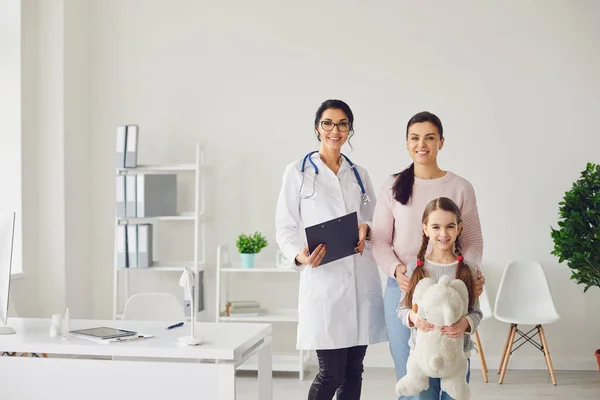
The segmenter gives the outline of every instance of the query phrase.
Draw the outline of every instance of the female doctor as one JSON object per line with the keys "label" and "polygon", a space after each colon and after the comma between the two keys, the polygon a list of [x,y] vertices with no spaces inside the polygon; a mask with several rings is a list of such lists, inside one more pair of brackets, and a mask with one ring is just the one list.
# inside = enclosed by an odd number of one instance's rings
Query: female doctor
{"label": "female doctor", "polygon": [[[369,239],[371,222],[375,206],[375,196],[369,176],[365,169],[351,162],[341,151],[342,146],[353,134],[353,114],[348,105],[341,100],[326,100],[317,110],[314,127],[321,148],[288,165],[284,173],[276,211],[276,240],[284,254],[301,273],[298,305],[299,313],[297,349],[316,350],[320,369],[308,393],[308,400],[331,400],[336,393],[339,400],[360,399],[364,358],[367,345],[387,341],[381,284],[376,263],[371,253]],[[355,249],[356,254],[319,266],[328,248],[322,243],[309,255],[304,228],[342,216],[357,211],[359,240]]]}

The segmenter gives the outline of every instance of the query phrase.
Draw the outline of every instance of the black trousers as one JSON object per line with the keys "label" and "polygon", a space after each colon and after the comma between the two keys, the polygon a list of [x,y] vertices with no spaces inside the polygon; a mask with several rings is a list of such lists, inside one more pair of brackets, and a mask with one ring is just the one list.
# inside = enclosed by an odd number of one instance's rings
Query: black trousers
{"label": "black trousers", "polygon": [[358,346],[349,348],[329,350],[316,350],[319,364],[319,371],[313,382],[308,395],[308,400],[332,400],[335,393],[337,393],[337,400],[356,400],[360,399],[362,386],[363,362],[366,352],[367,346]]}

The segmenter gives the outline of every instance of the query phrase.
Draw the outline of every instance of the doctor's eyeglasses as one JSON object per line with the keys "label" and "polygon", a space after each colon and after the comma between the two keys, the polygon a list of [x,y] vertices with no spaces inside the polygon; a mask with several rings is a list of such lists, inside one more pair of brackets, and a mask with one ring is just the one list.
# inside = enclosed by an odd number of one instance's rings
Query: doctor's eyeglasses
{"label": "doctor's eyeglasses", "polygon": [[331,121],[326,120],[322,120],[320,124],[322,129],[325,131],[332,131],[336,125],[340,132],[347,132],[349,131],[351,127],[351,123],[346,121],[343,121],[336,124]]}

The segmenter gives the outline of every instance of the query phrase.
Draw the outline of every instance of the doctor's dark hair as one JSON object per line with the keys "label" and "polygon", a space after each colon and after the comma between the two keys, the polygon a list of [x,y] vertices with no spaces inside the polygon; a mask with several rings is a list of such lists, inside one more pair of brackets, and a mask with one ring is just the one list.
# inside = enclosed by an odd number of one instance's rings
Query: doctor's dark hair
{"label": "doctor's dark hair", "polygon": [[[350,139],[354,134],[354,117],[352,111],[348,105],[342,100],[331,99],[323,102],[318,109],[315,116],[314,127],[316,132],[320,122],[323,112],[329,109],[339,109],[343,111],[346,115],[350,124],[350,128],[348,142],[351,148]],[[317,131],[317,139],[320,141],[320,136]]]}
{"label": "doctor's dark hair", "polygon": [[[392,188],[394,199],[406,206],[412,195],[414,180],[414,161],[408,168],[394,175],[396,179]],[[443,127],[440,119],[435,114],[425,111],[416,114],[408,121],[406,131],[406,139],[408,139],[408,133],[409,129],[413,124],[427,122],[433,124],[438,130],[440,141],[443,137]]]}
{"label": "doctor's dark hair", "polygon": [[[427,276],[424,268],[425,260],[425,255],[429,242],[429,238],[423,231],[422,238],[422,243],[417,255],[417,266],[412,275],[409,284],[403,303],[407,308],[412,308],[412,299],[416,287],[419,281]],[[445,197],[440,197],[429,202],[424,211],[422,218],[422,224],[427,224],[430,214],[434,211],[441,210],[453,213],[456,217],[457,229],[462,221],[461,211],[454,201]],[[469,307],[473,306],[475,302],[475,295],[474,280],[469,267],[464,261],[464,256],[458,259],[458,266],[456,271],[455,278],[462,280],[467,288],[469,299]],[[462,255],[462,251],[459,232],[456,238],[454,245],[454,253],[457,257]]]}

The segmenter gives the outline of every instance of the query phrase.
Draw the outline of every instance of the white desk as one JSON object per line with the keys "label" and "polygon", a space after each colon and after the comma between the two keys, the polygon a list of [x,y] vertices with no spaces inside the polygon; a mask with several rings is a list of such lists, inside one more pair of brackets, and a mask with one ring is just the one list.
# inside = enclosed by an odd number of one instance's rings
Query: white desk
{"label": "white desk", "polygon": [[168,331],[164,329],[170,323],[102,320],[71,320],[70,330],[103,326],[133,330],[143,334],[150,334],[156,337],[138,341],[119,343],[100,343],[71,335],[66,339],[49,337],[50,319],[9,318],[9,326],[15,328],[17,335],[0,335],[0,352],[47,353],[49,358],[19,357],[0,357],[0,398],[5,399],[34,400],[45,399],[78,400],[103,400],[134,399],[147,400],[184,399],[235,400],[235,369],[253,355],[258,355],[258,400],[272,400],[271,326],[267,324],[247,323],[197,323],[195,332],[206,341],[197,347],[180,347],[176,338],[190,334],[189,324]]}

